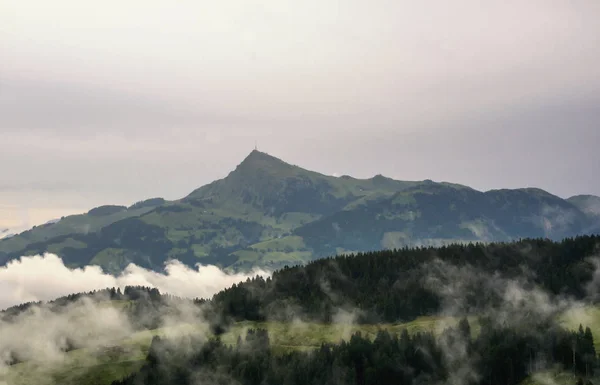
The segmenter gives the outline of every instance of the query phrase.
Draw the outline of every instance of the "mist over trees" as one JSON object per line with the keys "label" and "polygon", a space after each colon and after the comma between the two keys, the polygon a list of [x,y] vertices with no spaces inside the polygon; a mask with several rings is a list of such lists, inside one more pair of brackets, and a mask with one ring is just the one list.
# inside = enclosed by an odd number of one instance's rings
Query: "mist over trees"
{"label": "mist over trees", "polygon": [[461,287],[457,294],[461,298],[460,311],[476,313],[482,309],[497,306],[502,299],[504,285],[513,280],[525,280],[524,284],[537,287],[553,296],[568,296],[578,300],[591,299],[587,287],[593,282],[596,265],[591,258],[597,255],[600,236],[582,236],[557,242],[541,239],[527,239],[512,243],[472,244],[458,244],[441,247],[408,248],[364,253],[334,257],[315,261],[305,266],[285,267],[266,279],[258,276],[224,290],[214,296],[213,303],[225,314],[236,320],[262,320],[271,319],[290,320],[298,316],[330,323],[340,307],[357,312],[357,322],[370,323],[408,321],[420,316],[436,314],[444,309],[444,289],[460,283]]}
{"label": "mist over trees", "polygon": [[244,341],[240,337],[234,346],[227,346],[219,338],[199,343],[195,349],[181,350],[174,342],[154,337],[145,364],[140,371],[122,380],[113,382],[113,385],[191,385],[200,383],[257,385],[268,384],[302,385],[345,384],[368,385],[423,384],[517,384],[534,371],[558,365],[578,375],[591,376],[598,363],[590,329],[571,332],[541,324],[519,331],[509,327],[500,328],[484,323],[477,338],[471,338],[469,322],[464,318],[457,328],[448,328],[439,338],[430,333],[418,333],[411,336],[405,329],[400,336],[381,330],[373,340],[358,333],[339,344],[323,344],[312,352],[295,351],[276,355],[271,348],[268,331],[249,329]]}

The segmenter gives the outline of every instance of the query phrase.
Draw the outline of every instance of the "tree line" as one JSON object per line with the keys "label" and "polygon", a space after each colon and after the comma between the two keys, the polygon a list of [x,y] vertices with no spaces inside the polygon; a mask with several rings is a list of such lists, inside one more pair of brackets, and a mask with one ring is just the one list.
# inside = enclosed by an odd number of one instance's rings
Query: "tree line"
{"label": "tree line", "polygon": [[[526,239],[510,243],[490,243],[454,244],[449,246],[408,248],[344,255],[314,261],[304,266],[285,267],[266,279],[258,276],[221,291],[210,298],[197,298],[192,302],[209,310],[213,317],[230,319],[263,321],[267,319],[287,320],[291,317],[303,316],[314,321],[332,322],[338,309],[346,308],[360,311],[358,322],[372,323],[409,321],[417,317],[436,314],[443,308],[443,297],[427,279],[440,274],[446,281],[462,277],[443,277],[447,270],[462,268],[470,275],[464,312],[476,313],[479,308],[492,306],[500,299],[485,287],[490,276],[495,275],[508,279],[517,279],[529,272],[530,282],[552,295],[567,295],[575,299],[590,300],[586,287],[593,278],[596,266],[590,258],[597,254],[600,236],[581,236],[557,242],[545,239]],[[129,286],[122,291],[116,288],[73,294],[51,301],[47,304],[57,309],[83,297],[115,300],[146,301],[138,306],[162,305],[172,299],[185,300],[161,293],[156,288]],[[1,312],[3,318],[11,317],[40,302],[31,302],[12,307]]]}

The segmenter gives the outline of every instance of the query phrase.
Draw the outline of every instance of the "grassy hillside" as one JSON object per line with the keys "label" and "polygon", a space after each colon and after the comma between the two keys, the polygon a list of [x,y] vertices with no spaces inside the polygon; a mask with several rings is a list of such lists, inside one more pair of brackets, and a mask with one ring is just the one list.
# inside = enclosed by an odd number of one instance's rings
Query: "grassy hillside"
{"label": "grassy hillside", "polygon": [[158,198],[141,202],[128,208],[119,206],[101,206],[85,214],[66,217],[56,223],[39,226],[22,234],[0,241],[0,264],[21,256],[50,252],[60,255],[69,266],[100,265],[107,271],[117,273],[131,262],[159,271],[166,260],[173,258],[188,264],[214,264],[235,269],[247,269],[258,266],[277,268],[345,252],[420,245],[441,245],[458,241],[504,241],[527,237],[546,237],[557,239],[600,230],[600,217],[594,214],[598,197],[575,197],[565,200],[538,189],[497,190],[481,192],[462,185],[424,181],[397,181],[380,175],[367,179],[328,176],[291,165],[264,153],[254,151],[226,177],[202,187],[180,200],[168,202]]}
{"label": "grassy hillside", "polygon": [[339,247],[361,250],[439,244],[452,240],[471,241],[506,241],[523,237],[546,237],[554,239],[561,238],[573,233],[584,233],[589,219],[574,206],[560,198],[539,190],[496,190],[483,193],[470,189],[459,189],[441,184],[428,183],[405,190],[390,197],[373,201],[366,201],[361,204],[320,219],[295,230],[294,235],[301,236],[310,248],[324,254],[332,254]]}
{"label": "grassy hillside", "polygon": [[[108,385],[113,381],[136,371],[141,367],[149,348],[152,337],[156,335],[162,336],[206,333],[206,325],[202,324],[195,325],[186,324],[178,326],[136,333],[124,341],[120,345],[95,351],[88,349],[79,349],[65,354],[65,358],[53,363],[38,364],[31,362],[16,364],[6,369],[4,373],[0,373],[0,381],[6,381],[8,385],[76,385],[80,384],[99,385]],[[327,325],[315,323],[242,322],[234,324],[221,338],[225,343],[232,345],[236,343],[238,336],[243,336],[249,328],[264,328],[268,330],[275,349],[280,352],[314,349],[324,343],[337,343],[344,339],[348,339],[352,333],[358,331],[373,338],[380,328],[399,334],[406,328],[411,334],[421,331],[441,331],[445,325],[454,325],[458,322],[455,318],[424,317],[405,324],[358,325],[346,324],[331,324]]]}
{"label": "grassy hillside", "polygon": [[559,370],[552,370],[550,371],[545,371],[536,373],[521,383],[521,385],[574,385],[577,383],[578,377],[572,373],[566,372]]}
{"label": "grassy hillside", "polygon": [[20,250],[29,245],[37,243],[43,243],[54,238],[71,234],[85,234],[95,232],[108,225],[126,218],[140,216],[152,209],[152,207],[141,207],[128,209],[124,207],[118,210],[110,210],[103,212],[101,207],[92,210],[88,213],[79,215],[73,215],[62,218],[57,223],[50,223],[35,227],[22,233],[9,238],[5,239],[0,242],[0,251],[6,253]]}

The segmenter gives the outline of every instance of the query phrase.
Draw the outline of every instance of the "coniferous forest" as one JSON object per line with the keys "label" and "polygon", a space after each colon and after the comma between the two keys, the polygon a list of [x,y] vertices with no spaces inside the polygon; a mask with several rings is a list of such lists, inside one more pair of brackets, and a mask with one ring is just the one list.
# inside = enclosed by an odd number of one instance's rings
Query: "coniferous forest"
{"label": "coniferous forest", "polygon": [[[374,340],[357,333],[338,344],[323,344],[314,351],[273,352],[267,330],[251,330],[233,346],[223,343],[218,336],[183,350],[176,342],[154,337],[145,365],[140,372],[113,384],[257,384],[517,384],[536,371],[558,367],[589,380],[598,369],[598,358],[591,329],[581,324],[578,331],[567,331],[556,324],[554,315],[535,309],[535,304],[507,303],[502,289],[519,282],[524,293],[535,291],[547,293],[549,302],[560,297],[593,302],[593,294],[589,289],[594,277],[598,237],[584,236],[557,242],[538,239],[528,239],[513,243],[456,245],[439,248],[402,249],[343,256],[316,261],[306,266],[285,268],[266,279],[257,277],[220,292],[211,299],[197,299],[196,304],[208,307],[225,329],[228,322],[243,320],[291,320],[296,317],[323,322],[335,322],[335,312],[341,309],[355,309],[357,323],[393,322],[442,313],[447,301],[443,288],[460,281],[461,308],[455,309],[465,314],[479,314],[477,333],[465,318],[438,336],[428,333],[409,334],[405,329],[399,336],[381,329]],[[499,311],[511,312],[503,322],[498,321]]]}
{"label": "coniferous forest", "polygon": [[359,309],[358,322],[388,322],[409,321],[419,316],[438,314],[444,307],[444,288],[458,283],[463,286],[457,294],[463,301],[462,312],[478,312],[482,309],[500,305],[502,292],[497,289],[512,281],[525,279],[527,285],[536,287],[552,296],[566,295],[581,300],[592,300],[595,295],[587,289],[597,268],[592,257],[598,256],[599,236],[582,236],[557,242],[540,239],[527,239],[512,243],[474,244],[458,244],[436,248],[410,248],[363,253],[319,260],[304,266],[287,267],[274,273],[270,278],[257,277],[218,293],[212,300],[222,313],[238,320],[288,319],[304,315],[308,319],[330,322],[339,308]]}

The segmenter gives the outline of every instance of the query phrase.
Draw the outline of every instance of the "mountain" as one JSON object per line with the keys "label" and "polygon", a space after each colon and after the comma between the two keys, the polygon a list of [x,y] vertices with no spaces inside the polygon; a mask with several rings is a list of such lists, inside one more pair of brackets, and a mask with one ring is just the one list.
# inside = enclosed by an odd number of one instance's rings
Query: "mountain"
{"label": "mountain", "polygon": [[591,219],[568,202],[558,197],[538,189],[496,190],[481,192],[466,188],[460,189],[446,185],[433,183],[424,183],[376,201],[356,205],[296,229],[295,234],[309,240],[309,247],[324,253],[335,253],[338,248],[348,248],[356,250],[402,247],[408,245],[440,245],[453,240],[472,241],[488,241],[540,237],[557,239],[587,232]]}
{"label": "mountain", "polygon": [[85,214],[66,217],[57,222],[39,226],[0,242],[0,264],[24,255],[52,252],[61,256],[67,265],[72,267],[96,264],[113,273],[119,272],[130,262],[159,271],[168,259],[175,258],[187,264],[214,264],[235,269],[248,269],[259,266],[273,268],[346,252],[424,245],[438,245],[459,241],[505,241],[528,237],[543,237],[556,239],[600,231],[600,216],[594,211],[600,198],[591,196],[564,199],[539,189],[494,190],[483,192],[462,185],[430,181],[398,181],[379,175],[367,179],[328,176],[293,165],[262,152],[252,151],[228,176],[199,188],[180,200],[170,201],[155,197],[130,206],[100,206]]}
{"label": "mountain", "polygon": [[596,217],[600,217],[600,197],[591,195],[578,195],[566,199],[571,203],[577,207],[583,212],[591,216]]}

